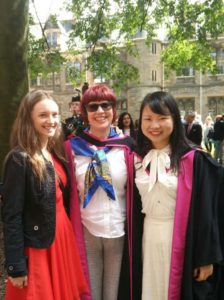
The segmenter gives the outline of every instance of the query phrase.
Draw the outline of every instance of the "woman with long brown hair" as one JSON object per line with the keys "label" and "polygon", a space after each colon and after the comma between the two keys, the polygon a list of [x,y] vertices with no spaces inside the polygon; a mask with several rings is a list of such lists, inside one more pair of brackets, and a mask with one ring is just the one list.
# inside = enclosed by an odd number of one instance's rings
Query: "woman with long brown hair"
{"label": "woman with long brown hair", "polygon": [[27,94],[21,102],[11,135],[11,150],[6,157],[4,167],[2,201],[3,199],[2,213],[4,232],[6,264],[8,275],[5,300],[24,300],[28,299],[37,300],[59,300],[63,299],[70,300],[79,299],[88,294],[88,290],[82,269],[71,224],[67,215],[69,204],[69,178],[66,163],[64,156],[59,119],[59,112],[58,105],[49,94],[38,89]]}

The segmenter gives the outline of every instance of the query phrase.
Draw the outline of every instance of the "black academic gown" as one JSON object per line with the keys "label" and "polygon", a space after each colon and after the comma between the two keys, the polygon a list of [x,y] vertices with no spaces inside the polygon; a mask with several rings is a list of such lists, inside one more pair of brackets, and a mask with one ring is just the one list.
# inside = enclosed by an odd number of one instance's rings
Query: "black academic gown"
{"label": "black academic gown", "polygon": [[[221,187],[223,179],[223,170],[210,156],[203,152],[197,151],[195,154],[191,204],[188,222],[188,227],[186,240],[185,256],[182,283],[181,296],[181,300],[197,300],[224,299],[219,297],[219,289],[222,289],[222,285],[220,281],[220,275],[221,269],[219,264],[223,258],[221,229],[219,222],[219,206],[222,202],[221,191]],[[208,265],[213,263],[214,267],[213,276],[209,277],[206,281],[198,282],[192,277],[192,270],[197,267]]]}
{"label": "black academic gown", "polygon": [[[218,211],[221,215],[220,209],[224,206],[222,199],[221,190],[223,179],[223,169],[212,159],[205,153],[201,151],[196,151],[194,156],[193,165],[192,192],[186,234],[186,242],[184,252],[184,260],[182,274],[180,296],[171,298],[174,300],[219,300],[223,299],[223,292],[224,282],[221,283],[221,265],[223,257],[223,238],[224,236],[222,232],[224,221],[218,218]],[[125,253],[122,266],[118,300],[124,299],[141,300],[142,258],[142,237],[144,216],[141,212],[141,204],[140,195],[135,187],[135,196],[132,205],[132,215],[128,217],[128,223],[132,223],[132,236],[126,236]],[[214,263],[214,273],[209,279],[203,282],[197,282],[193,277],[193,269],[200,266],[208,265]],[[185,201],[185,195],[181,196],[181,201]]]}

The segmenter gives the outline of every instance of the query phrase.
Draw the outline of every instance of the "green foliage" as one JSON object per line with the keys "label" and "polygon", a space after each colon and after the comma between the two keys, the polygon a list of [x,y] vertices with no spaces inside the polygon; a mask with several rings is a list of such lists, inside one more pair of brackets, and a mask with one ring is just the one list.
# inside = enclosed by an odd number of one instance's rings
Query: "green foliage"
{"label": "green foliage", "polygon": [[125,65],[122,55],[121,47],[130,55],[137,56],[138,52],[133,41],[133,39],[137,33],[144,30],[146,34],[146,44],[150,45],[152,38],[156,36],[155,31],[162,26],[166,28],[168,43],[162,58],[165,64],[168,74],[172,69],[177,71],[186,66],[190,66],[204,71],[209,70],[213,72],[216,70],[216,63],[211,57],[210,53],[213,51],[209,42],[217,37],[224,32],[224,7],[223,0],[204,0],[199,1],[181,0],[113,0],[73,0],[69,9],[73,12],[76,21],[71,36],[71,46],[77,48],[80,40],[85,41],[86,49],[88,52],[88,66],[94,73],[103,77],[109,80],[115,80],[115,84],[120,88],[129,80],[135,80],[138,76],[138,71],[129,64]]}
{"label": "green foliage", "polygon": [[85,81],[85,70],[82,70],[76,67],[73,62],[68,62],[67,60],[66,67],[66,75],[69,81],[74,87],[78,86],[83,82]]}
{"label": "green foliage", "polygon": [[[31,33],[29,29],[28,40],[28,61],[29,75],[31,80],[36,78],[41,73],[43,77],[47,77],[48,74],[56,72],[59,72],[62,63],[66,61],[57,48],[52,48],[49,46],[45,36],[37,40]],[[29,26],[34,25],[32,16],[30,16],[29,22]],[[52,16],[51,23],[56,22],[55,16]]]}
{"label": "green foliage", "polygon": [[103,49],[99,49],[98,51],[93,52],[91,56],[88,57],[87,62],[87,68],[91,70],[96,78],[104,78],[106,82],[112,81],[114,89],[118,92],[124,87],[128,80],[138,81],[138,70],[132,65],[125,62],[122,58],[124,54],[121,50],[114,47],[110,47],[109,45],[105,45]]}
{"label": "green foliage", "polygon": [[204,71],[209,70],[214,73],[216,69],[216,63],[211,56],[211,52],[214,51],[209,43],[199,43],[195,41],[184,40],[182,41],[176,41],[170,44],[163,52],[162,59],[165,63],[165,72],[166,78],[171,70],[175,70],[179,75],[184,67],[191,67],[197,70],[202,70],[202,72],[206,72]]}
{"label": "green foliage", "polygon": [[122,89],[129,80],[133,80],[138,81],[138,70],[130,64],[125,63],[124,57],[127,53],[130,55],[137,56],[138,52],[133,41],[133,38],[136,34],[144,26],[142,26],[148,18],[146,13],[151,1],[139,1],[136,5],[131,3],[130,1],[122,1],[118,0],[113,2],[111,1],[78,1],[73,1],[72,9],[76,22],[73,29],[70,42],[71,48],[78,48],[80,39],[85,42],[86,48],[88,55],[86,68],[90,69],[94,73],[95,77],[101,77],[108,81],[113,81],[113,87],[118,91]]}
{"label": "green foliage", "polygon": [[163,54],[162,60],[164,61],[167,74],[172,70],[179,72],[182,67],[190,66],[197,70],[202,70],[202,72],[208,71],[215,73],[217,69],[216,61],[211,57],[211,53],[214,52],[213,43],[218,37],[224,33],[224,4],[223,0],[217,0],[195,1],[195,2],[184,0],[176,1],[172,17],[168,20],[172,20],[171,25],[167,24],[168,32],[168,41],[169,43]]}

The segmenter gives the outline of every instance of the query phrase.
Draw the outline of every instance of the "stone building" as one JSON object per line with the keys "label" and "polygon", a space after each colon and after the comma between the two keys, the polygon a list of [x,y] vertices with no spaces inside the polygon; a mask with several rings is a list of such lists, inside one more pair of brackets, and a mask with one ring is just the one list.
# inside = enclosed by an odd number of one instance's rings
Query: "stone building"
{"label": "stone building", "polygon": [[182,115],[184,115],[186,111],[192,110],[197,112],[200,115],[203,121],[209,113],[213,118],[218,114],[224,113],[224,36],[219,38],[214,45],[215,52],[212,54],[217,61],[219,70],[218,74],[214,75],[208,73],[204,74],[191,68],[183,68],[182,74],[178,76],[173,72],[168,79],[164,79],[164,67],[160,60],[162,52],[165,46],[164,42],[160,40],[154,40],[149,48],[145,46],[144,37],[145,36],[134,39],[139,51],[139,58],[128,57],[127,60],[139,69],[140,78],[140,82],[138,85],[132,84],[128,86],[126,93],[128,109],[136,119],[139,113],[139,103],[143,98],[145,94],[159,90],[165,90],[170,92],[176,99]]}
{"label": "stone building", "polygon": [[[125,59],[139,69],[139,83],[134,82],[128,83],[126,90],[122,91],[121,96],[118,100],[118,113],[124,111],[129,111],[133,117],[133,119],[137,119],[139,114],[140,104],[146,94],[152,92],[159,90],[164,90],[168,91],[174,96],[178,103],[182,116],[189,110],[197,111],[203,121],[209,113],[213,118],[218,114],[224,113],[224,35],[213,44],[214,48],[213,58],[217,61],[219,70],[218,74],[214,75],[208,73],[203,74],[190,68],[183,68],[181,75],[171,74],[169,78],[165,80],[164,73],[164,67],[161,61],[161,53],[166,45],[165,41],[161,39],[154,39],[149,48],[145,44],[145,38],[144,33],[137,34],[134,40],[139,52],[137,57],[126,55]],[[52,91],[55,98],[58,102],[60,106],[62,114],[62,120],[69,115],[68,104],[72,96],[77,94],[77,88],[80,89],[84,81],[88,81],[90,85],[96,82],[103,82],[102,78],[93,78],[93,74],[86,72],[84,78],[78,82],[76,87],[69,80],[67,74],[67,68],[68,66],[80,72],[84,69],[86,53],[70,58],[70,62],[62,66],[59,74],[49,74],[47,79],[42,78],[40,74],[35,82],[32,82],[31,88],[42,88]],[[66,43],[61,36],[65,37],[69,30],[69,22],[65,21],[52,27],[52,23],[46,27],[46,36],[53,47],[58,47],[66,56],[66,51],[64,46]]]}

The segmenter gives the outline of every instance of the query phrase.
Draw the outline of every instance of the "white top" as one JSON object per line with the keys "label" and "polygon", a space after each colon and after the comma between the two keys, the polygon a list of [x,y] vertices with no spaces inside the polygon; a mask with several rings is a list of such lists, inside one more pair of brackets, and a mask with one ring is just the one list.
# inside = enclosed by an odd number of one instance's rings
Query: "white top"
{"label": "white top", "polygon": [[130,136],[130,128],[126,129],[124,127],[123,132],[124,134]]}
{"label": "white top", "polygon": [[[168,146],[163,149],[159,150],[155,149],[150,150],[141,163],[140,159],[135,159],[136,177],[135,181],[141,196],[142,204],[142,212],[147,214],[159,217],[157,213],[157,207],[160,213],[162,213],[163,217],[172,217],[174,213],[177,185],[177,175],[171,171],[170,166],[170,147]],[[150,174],[146,169],[150,162]],[[161,207],[165,208],[161,212]],[[170,205],[170,200],[173,205]],[[167,205],[169,203],[169,210]]]}
{"label": "white top", "polygon": [[[124,224],[126,217],[126,193],[127,171],[124,153],[123,149],[117,148],[112,148],[106,155],[108,162],[115,194],[116,200],[109,199],[105,191],[99,186],[87,206],[83,209],[84,195],[84,186],[85,174],[88,166],[91,161],[91,157],[76,155],[74,160],[76,171],[76,177],[79,196],[81,201],[80,206],[82,223],[92,235],[107,238],[114,238],[123,236],[125,234],[124,229]],[[97,146],[91,146],[92,150],[97,150]]]}
{"label": "white top", "polygon": [[[141,195],[143,211],[145,214],[142,244],[143,262],[142,293],[141,300],[163,300],[168,299],[168,292],[172,243],[174,217],[176,202],[177,180],[177,176],[170,168],[170,148],[168,146],[161,150],[153,149],[145,156],[142,162],[138,159],[136,159],[136,183]],[[150,172],[146,169],[150,162]]]}

